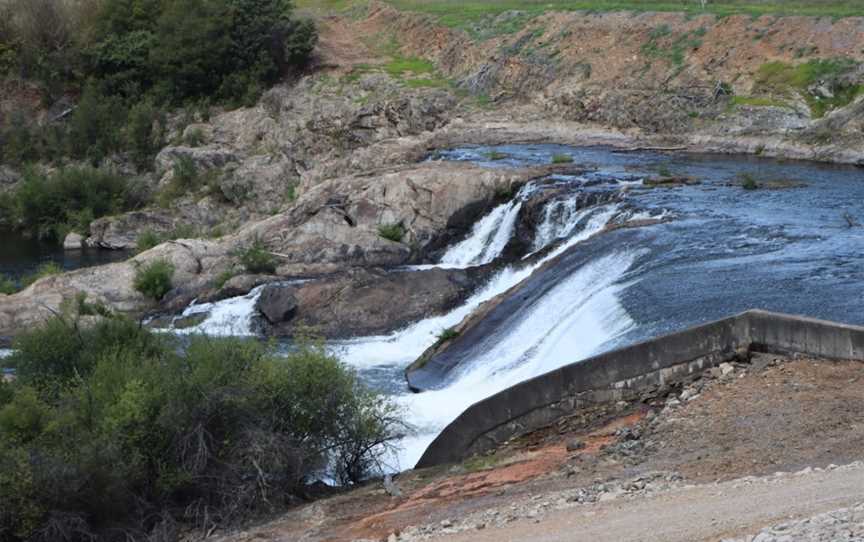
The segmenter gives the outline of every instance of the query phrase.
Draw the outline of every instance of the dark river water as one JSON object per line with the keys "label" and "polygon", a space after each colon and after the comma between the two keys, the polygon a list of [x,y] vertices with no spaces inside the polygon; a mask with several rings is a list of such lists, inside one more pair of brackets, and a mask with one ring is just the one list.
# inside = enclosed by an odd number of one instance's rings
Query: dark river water
{"label": "dark river water", "polygon": [[89,249],[65,251],[60,244],[42,242],[35,239],[25,237],[19,233],[0,230],[0,274],[17,280],[35,271],[39,266],[49,262],[54,262],[66,270],[70,270],[124,260],[129,257],[129,253],[124,251],[113,251],[94,249]]}

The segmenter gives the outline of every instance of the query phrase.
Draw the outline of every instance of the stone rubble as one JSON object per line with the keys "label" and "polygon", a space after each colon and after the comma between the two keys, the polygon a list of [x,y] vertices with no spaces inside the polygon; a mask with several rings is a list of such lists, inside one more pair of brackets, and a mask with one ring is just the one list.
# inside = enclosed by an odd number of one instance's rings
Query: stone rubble
{"label": "stone rubble", "polygon": [[740,538],[722,540],[725,542],[832,542],[859,541],[864,540],[864,501],[852,507],[837,510],[821,514],[805,519],[781,523],[765,529],[754,535]]}

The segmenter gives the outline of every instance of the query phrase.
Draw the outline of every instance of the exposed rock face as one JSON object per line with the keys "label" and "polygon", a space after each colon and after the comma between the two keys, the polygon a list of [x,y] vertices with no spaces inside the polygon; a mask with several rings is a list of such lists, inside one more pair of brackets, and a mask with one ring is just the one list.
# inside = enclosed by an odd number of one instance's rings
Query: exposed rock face
{"label": "exposed rock face", "polygon": [[488,270],[480,268],[471,270],[433,269],[418,271],[392,271],[354,268],[338,275],[295,285],[272,284],[264,288],[257,308],[266,317],[265,327],[268,332],[277,335],[289,336],[301,329],[309,329],[328,338],[343,338],[391,332],[423,318],[448,311],[464,300],[487,274]]}
{"label": "exposed rock face", "polygon": [[[289,265],[330,263],[343,265],[378,266],[401,265],[421,258],[425,248],[438,237],[447,234],[449,229],[466,228],[468,221],[459,218],[467,207],[476,211],[488,207],[501,191],[510,190],[540,173],[530,169],[516,170],[486,169],[463,163],[435,163],[418,165],[377,175],[346,177],[320,184],[306,192],[289,211],[245,228],[238,235],[245,239],[260,238]],[[401,242],[385,239],[379,233],[379,226],[400,224],[406,233]]]}
{"label": "exposed rock face", "polygon": [[256,305],[257,310],[272,324],[279,324],[291,320],[295,314],[298,304],[295,294],[296,289],[289,285],[279,284],[275,284],[265,288],[262,292]]}
{"label": "exposed rock face", "polygon": [[64,250],[77,250],[82,248],[84,240],[83,236],[74,232],[70,232],[65,238],[63,242],[63,246]]}
{"label": "exposed rock face", "polygon": [[170,262],[176,268],[172,280],[174,291],[168,294],[169,299],[190,291],[200,291],[210,279],[210,272],[224,268],[226,254],[220,246],[213,242],[196,240],[190,241],[165,243],[124,262],[82,269],[41,279],[23,291],[16,294],[0,298],[0,336],[10,336],[41,322],[57,313],[64,301],[73,300],[80,291],[86,293],[89,301],[102,303],[116,311],[127,313],[139,314],[154,308],[156,303],[134,290],[133,285],[136,269],[152,261],[162,259]]}
{"label": "exposed rock face", "polygon": [[14,187],[14,186],[20,179],[19,173],[10,167],[4,165],[0,165],[0,193],[2,193]]}
{"label": "exposed rock face", "polygon": [[165,234],[175,229],[175,220],[168,213],[148,210],[149,211],[135,211],[121,215],[101,218],[91,223],[90,228],[90,236],[87,240],[87,246],[118,250],[135,248],[138,236],[145,231],[150,231],[157,234]]}

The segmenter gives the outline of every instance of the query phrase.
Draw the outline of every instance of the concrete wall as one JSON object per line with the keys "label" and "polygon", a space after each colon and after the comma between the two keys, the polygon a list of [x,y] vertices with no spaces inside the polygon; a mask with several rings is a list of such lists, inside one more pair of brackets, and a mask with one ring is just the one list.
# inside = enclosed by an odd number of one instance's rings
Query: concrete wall
{"label": "concrete wall", "polygon": [[468,408],[433,441],[417,464],[418,468],[460,461],[471,455],[489,450],[511,438],[548,425],[560,417],[592,404],[633,399],[654,393],[661,387],[683,381],[748,349],[783,353],[798,352],[826,358],[847,359],[864,359],[864,328],[793,316],[757,311],[749,312],[609,352],[566,366],[511,387]]}

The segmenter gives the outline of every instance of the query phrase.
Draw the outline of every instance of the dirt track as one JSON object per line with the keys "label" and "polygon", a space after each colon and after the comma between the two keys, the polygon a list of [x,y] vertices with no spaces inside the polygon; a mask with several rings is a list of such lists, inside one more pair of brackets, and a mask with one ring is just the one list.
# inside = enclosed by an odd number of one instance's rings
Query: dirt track
{"label": "dirt track", "polygon": [[848,506],[864,501],[864,465],[853,468],[810,473],[803,475],[785,475],[774,480],[746,483],[739,480],[691,487],[655,496],[588,505],[571,510],[555,512],[539,520],[520,520],[503,527],[443,536],[436,539],[457,542],[503,542],[507,541],[558,542],[620,542],[631,541],[682,542],[711,541],[755,532],[764,526],[794,518],[810,516]]}

